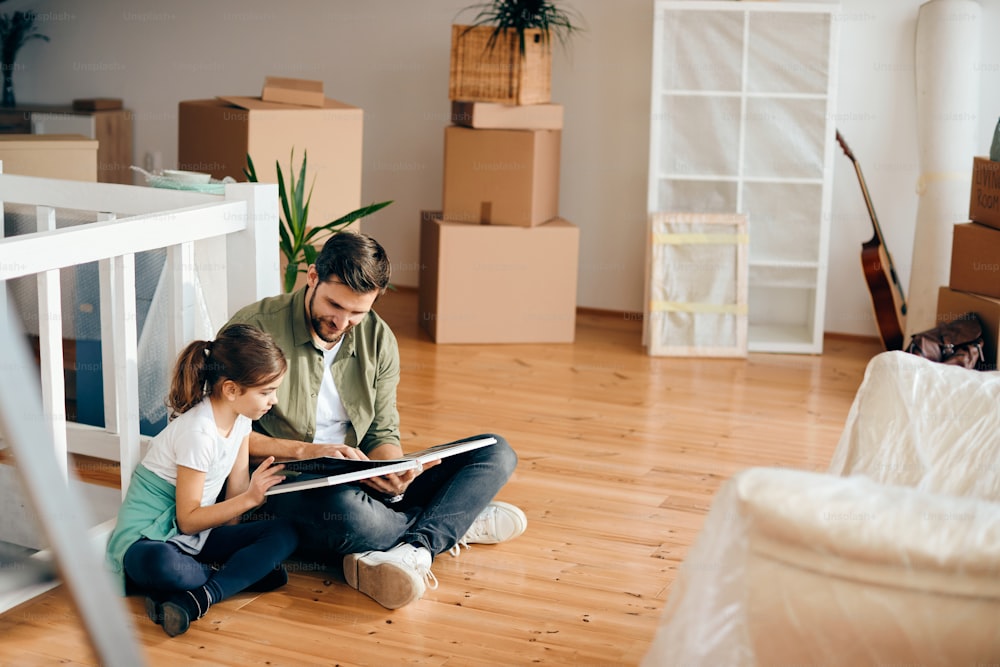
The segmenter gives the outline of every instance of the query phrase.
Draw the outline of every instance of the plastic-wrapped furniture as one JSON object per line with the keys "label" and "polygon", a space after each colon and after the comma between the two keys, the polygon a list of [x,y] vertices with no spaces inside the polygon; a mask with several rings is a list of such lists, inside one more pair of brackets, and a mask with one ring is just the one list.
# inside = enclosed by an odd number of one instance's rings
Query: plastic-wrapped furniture
{"label": "plastic-wrapped furniture", "polygon": [[1000,661],[1000,373],[981,373],[935,363],[901,352],[885,352],[871,360],[827,473],[758,467],[741,472],[722,487],[678,575],[645,665],[843,665],[910,664],[933,665],[992,664]]}

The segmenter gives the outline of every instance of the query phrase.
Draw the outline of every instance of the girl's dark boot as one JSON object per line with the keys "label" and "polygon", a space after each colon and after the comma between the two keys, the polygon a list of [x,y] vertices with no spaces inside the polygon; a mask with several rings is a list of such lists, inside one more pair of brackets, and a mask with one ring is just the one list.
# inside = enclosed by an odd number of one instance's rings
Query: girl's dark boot
{"label": "girl's dark boot", "polygon": [[[161,603],[152,602],[154,614],[150,616],[155,622],[159,622],[168,636],[174,637],[186,632],[192,622],[201,618],[207,611],[211,603],[211,597],[206,588],[203,586],[196,589],[174,594]],[[149,615],[152,598],[147,598],[146,607]]]}

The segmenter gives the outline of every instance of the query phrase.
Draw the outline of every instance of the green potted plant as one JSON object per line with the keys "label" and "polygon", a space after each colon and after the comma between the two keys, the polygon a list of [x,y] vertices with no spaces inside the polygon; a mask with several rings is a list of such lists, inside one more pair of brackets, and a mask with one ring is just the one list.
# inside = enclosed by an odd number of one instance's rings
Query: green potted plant
{"label": "green potted plant", "polygon": [[517,35],[519,53],[523,56],[526,52],[526,31],[536,29],[540,31],[540,41],[549,43],[553,32],[564,46],[568,43],[568,38],[575,32],[582,29],[577,25],[581,20],[574,10],[560,8],[556,3],[545,0],[494,0],[465,8],[461,11],[479,10],[468,29],[478,26],[491,26],[491,31],[487,46],[492,50],[507,30],[512,30]]}
{"label": "green potted plant", "polygon": [[[25,11],[16,11],[11,14],[3,13],[0,17],[0,68],[2,68],[2,99],[0,99],[0,107],[14,107],[16,103],[14,93],[12,76],[15,69],[16,56],[23,45],[34,38],[49,42],[49,37],[38,32],[35,23],[37,16],[35,12],[31,10]],[[0,0],[1,4],[7,0]]]}
{"label": "green potted plant", "polygon": [[581,30],[581,20],[576,12],[548,0],[491,0],[464,8],[461,12],[476,11],[469,25],[453,25],[449,93],[450,100],[485,101],[519,104],[548,103],[550,99],[552,42],[553,35],[565,46],[572,35]]}
{"label": "green potted plant", "polygon": [[[308,226],[308,214],[315,178],[309,188],[308,194],[304,193],[308,155],[304,152],[297,179],[293,170],[294,148],[290,157],[287,185],[280,164],[276,161],[277,178],[281,211],[279,231],[279,247],[286,264],[283,277],[284,292],[290,292],[294,289],[299,274],[307,271],[309,265],[313,264],[318,254],[317,245],[321,245],[329,236],[339,232],[354,222],[374,213],[391,204],[391,200],[368,205],[353,211],[335,220],[313,227]],[[247,154],[247,167],[242,171],[249,182],[259,182],[251,156]]]}

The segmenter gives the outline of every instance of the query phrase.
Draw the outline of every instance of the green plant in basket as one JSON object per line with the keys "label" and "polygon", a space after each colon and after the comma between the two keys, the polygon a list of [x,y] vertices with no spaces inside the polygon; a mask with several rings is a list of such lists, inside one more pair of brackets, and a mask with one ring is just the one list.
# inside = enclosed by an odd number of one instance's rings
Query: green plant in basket
{"label": "green plant in basket", "polygon": [[494,26],[487,45],[491,51],[507,30],[515,30],[518,36],[519,52],[523,58],[526,47],[525,30],[540,29],[542,41],[548,43],[553,33],[564,47],[572,33],[581,31],[579,15],[573,10],[560,7],[554,2],[547,0],[492,0],[467,7],[461,11],[479,10],[472,20],[470,28],[480,26]]}
{"label": "green plant in basket", "polygon": [[[329,235],[336,234],[354,222],[372,214],[391,204],[393,200],[370,204],[353,211],[335,220],[311,228],[307,226],[308,212],[315,180],[310,184],[308,194],[304,193],[307,164],[307,155],[304,151],[297,179],[293,168],[294,148],[290,157],[287,185],[281,166],[276,159],[276,165],[281,215],[279,248],[287,263],[283,278],[284,292],[291,292],[294,288],[299,273],[305,273],[310,265],[314,263],[319,251],[316,246],[326,241]],[[247,154],[247,167],[242,171],[249,182],[259,182],[251,156]]]}

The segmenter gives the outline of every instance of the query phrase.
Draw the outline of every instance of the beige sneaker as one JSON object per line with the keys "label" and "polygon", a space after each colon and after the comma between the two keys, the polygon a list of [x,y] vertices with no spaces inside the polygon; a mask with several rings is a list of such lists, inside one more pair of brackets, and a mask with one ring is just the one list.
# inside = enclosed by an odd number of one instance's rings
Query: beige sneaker
{"label": "beige sneaker", "polygon": [[350,586],[367,595],[388,609],[397,609],[421,598],[428,587],[435,590],[439,584],[431,571],[432,557],[427,549],[402,543],[387,551],[374,551],[351,554],[344,557],[343,564],[345,579]]}
{"label": "beige sneaker", "polygon": [[513,539],[524,533],[527,527],[527,517],[521,509],[512,504],[500,501],[493,501],[481,512],[463,537],[448,551],[454,556],[458,556],[463,546],[468,548],[470,544],[495,544]]}

